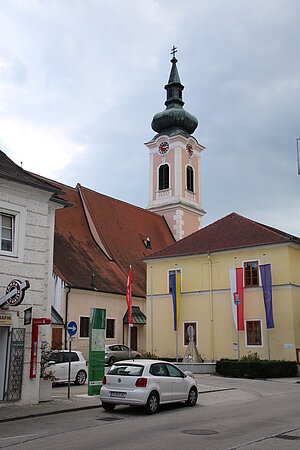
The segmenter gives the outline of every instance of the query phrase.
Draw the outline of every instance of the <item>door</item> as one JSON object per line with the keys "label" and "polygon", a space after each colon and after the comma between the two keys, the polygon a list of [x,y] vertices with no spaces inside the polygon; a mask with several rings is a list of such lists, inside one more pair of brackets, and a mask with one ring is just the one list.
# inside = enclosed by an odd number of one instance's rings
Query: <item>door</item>
{"label": "door", "polygon": [[183,373],[176,367],[171,364],[166,364],[171,378],[172,392],[172,400],[187,400],[188,396],[188,384],[185,379]]}
{"label": "door", "polygon": [[153,376],[159,388],[160,394],[160,399],[161,403],[166,402],[172,401],[172,385],[170,377],[167,369],[165,364],[163,363],[155,363],[151,365],[150,372]]}
{"label": "door", "polygon": [[51,346],[52,350],[61,350],[62,348],[63,341],[62,340],[62,328],[52,328],[52,339]]}
{"label": "door", "polygon": [[137,327],[133,326],[132,328],[131,326],[131,350],[137,351]]}
{"label": "door", "polygon": [[8,345],[9,327],[4,326],[0,326],[0,362],[1,360],[0,369],[0,401],[4,400],[5,382],[5,376],[7,365],[7,351]]}

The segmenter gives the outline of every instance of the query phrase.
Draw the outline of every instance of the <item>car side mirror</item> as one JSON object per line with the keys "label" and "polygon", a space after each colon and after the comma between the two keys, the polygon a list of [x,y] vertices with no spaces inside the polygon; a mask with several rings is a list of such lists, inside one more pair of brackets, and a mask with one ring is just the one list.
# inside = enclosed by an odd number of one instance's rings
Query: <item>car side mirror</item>
{"label": "car side mirror", "polygon": [[48,362],[48,366],[51,366],[56,364],[57,363],[53,360],[52,360]]}

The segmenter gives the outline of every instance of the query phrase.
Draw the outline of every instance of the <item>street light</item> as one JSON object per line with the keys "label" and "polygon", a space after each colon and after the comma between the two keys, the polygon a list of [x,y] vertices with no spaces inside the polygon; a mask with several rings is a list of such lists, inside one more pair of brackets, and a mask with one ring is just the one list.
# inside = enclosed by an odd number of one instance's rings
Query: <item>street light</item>
{"label": "street light", "polygon": [[297,138],[297,155],[298,171],[298,175],[300,175],[300,138]]}

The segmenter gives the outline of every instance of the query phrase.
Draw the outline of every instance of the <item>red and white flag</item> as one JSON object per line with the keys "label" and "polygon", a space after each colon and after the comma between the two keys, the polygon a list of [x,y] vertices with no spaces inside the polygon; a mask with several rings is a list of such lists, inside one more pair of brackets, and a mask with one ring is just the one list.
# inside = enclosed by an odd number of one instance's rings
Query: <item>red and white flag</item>
{"label": "red and white flag", "polygon": [[243,289],[243,268],[232,268],[229,269],[231,289],[232,308],[234,321],[237,331],[244,330],[244,312]]}
{"label": "red and white flag", "polygon": [[128,274],[126,293],[126,298],[128,309],[128,320],[129,326],[133,326],[132,309],[132,282],[133,284],[132,276],[131,267],[130,265],[129,276]]}

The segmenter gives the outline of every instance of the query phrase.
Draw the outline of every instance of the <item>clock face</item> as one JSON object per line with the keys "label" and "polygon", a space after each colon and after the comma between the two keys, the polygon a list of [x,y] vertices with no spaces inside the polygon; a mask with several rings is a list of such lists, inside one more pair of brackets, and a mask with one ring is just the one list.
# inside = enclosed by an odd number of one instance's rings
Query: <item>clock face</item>
{"label": "clock face", "polygon": [[192,157],[194,153],[193,148],[191,144],[187,144],[186,147],[186,151],[189,157]]}
{"label": "clock face", "polygon": [[159,146],[158,152],[162,155],[164,155],[168,152],[169,148],[169,146],[168,142],[162,142]]}

